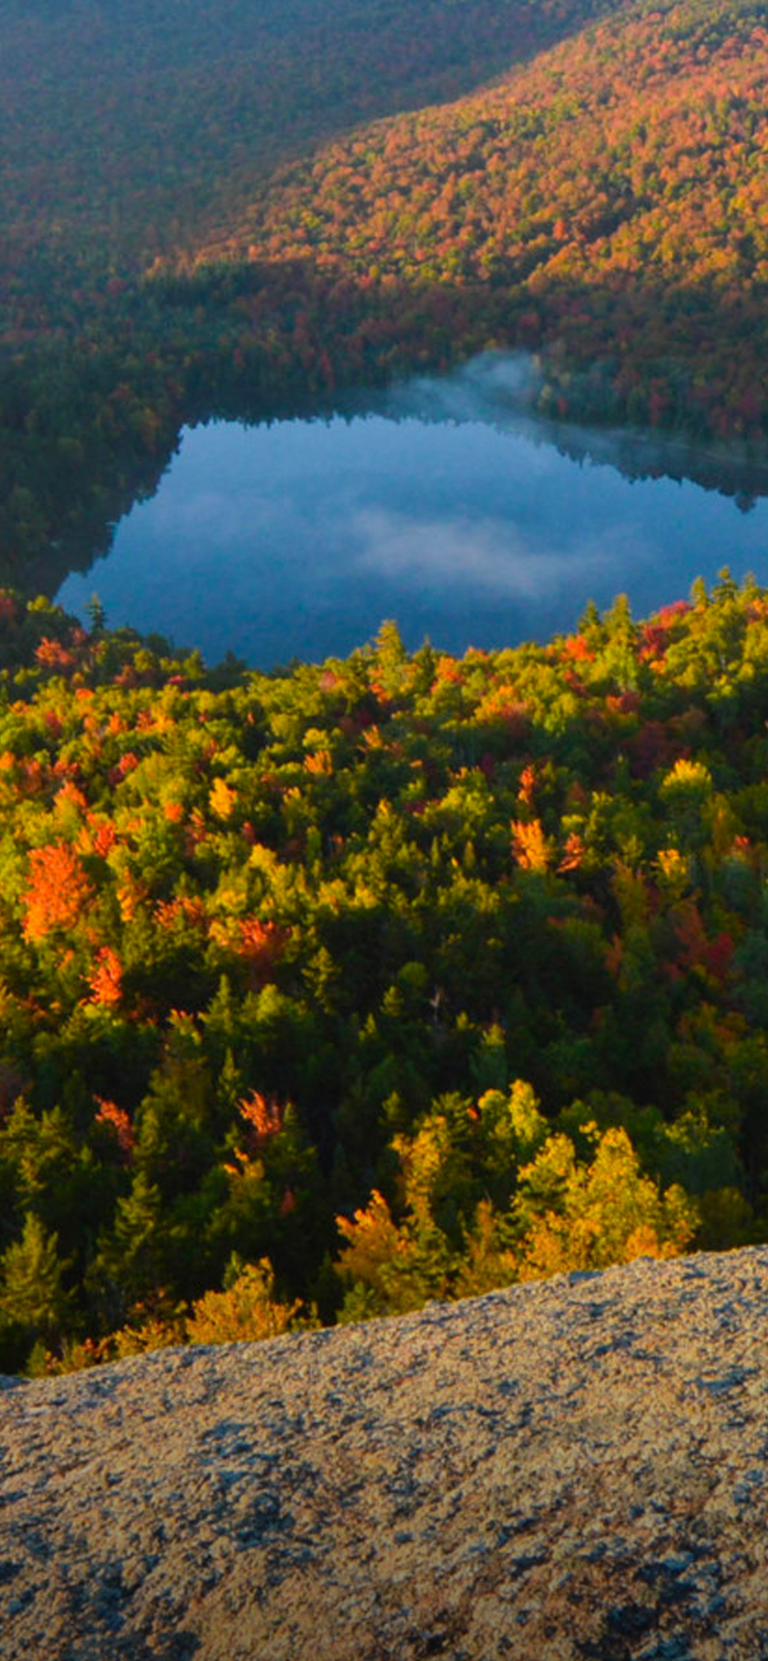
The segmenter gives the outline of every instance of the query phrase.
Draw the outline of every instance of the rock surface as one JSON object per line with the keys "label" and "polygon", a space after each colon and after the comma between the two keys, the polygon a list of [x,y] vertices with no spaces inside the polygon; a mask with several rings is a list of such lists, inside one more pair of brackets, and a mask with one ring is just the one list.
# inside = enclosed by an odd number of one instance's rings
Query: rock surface
{"label": "rock surface", "polygon": [[401,1318],[254,1345],[170,1351],[61,1379],[7,1385],[0,1395],[0,1652],[7,1661],[411,1661],[438,1656],[464,1661],[760,1661],[768,1650],[768,1247],[661,1264],[644,1261],[596,1276],[568,1276]]}

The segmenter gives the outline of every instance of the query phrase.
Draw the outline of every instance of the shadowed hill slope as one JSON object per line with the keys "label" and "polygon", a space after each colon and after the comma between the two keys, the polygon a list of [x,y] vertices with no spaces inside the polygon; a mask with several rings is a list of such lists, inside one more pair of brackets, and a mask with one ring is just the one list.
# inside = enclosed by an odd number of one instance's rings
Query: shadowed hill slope
{"label": "shadowed hill slope", "polygon": [[9,1389],[0,1401],[5,1501],[1,1525],[5,1661],[146,1661],[254,1661],[384,1661],[445,1655],[455,1661],[671,1661],[756,1661],[767,1654],[765,1405],[768,1388],[768,1249],[759,1249],[558,1279],[452,1306],[432,1305],[420,1315],[269,1343],[156,1354],[106,1370]]}
{"label": "shadowed hill slope", "polygon": [[465,0],[458,7],[443,0],[245,0],[179,0],[158,8],[148,0],[67,1],[54,7],[48,0],[9,0],[3,9],[0,45],[0,210],[4,231],[0,270],[13,316],[14,293],[20,305],[31,290],[71,289],[136,269],[160,252],[171,257],[237,220],[255,187],[280,160],[297,156],[367,120],[468,91],[574,29],[606,6],[602,0]]}

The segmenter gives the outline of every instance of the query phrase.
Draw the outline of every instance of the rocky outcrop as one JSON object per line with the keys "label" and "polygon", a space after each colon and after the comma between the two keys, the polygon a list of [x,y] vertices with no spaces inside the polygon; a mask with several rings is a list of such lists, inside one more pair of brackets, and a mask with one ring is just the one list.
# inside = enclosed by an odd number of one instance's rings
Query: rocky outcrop
{"label": "rocky outcrop", "polygon": [[752,1661],[768,1655],[768,1247],[662,1263],[643,1261],[595,1276],[568,1276],[401,1318],[254,1345],[170,1351],[61,1379],[8,1386],[0,1397],[0,1651],[5,1661],[398,1661],[444,1656],[458,1661]]}

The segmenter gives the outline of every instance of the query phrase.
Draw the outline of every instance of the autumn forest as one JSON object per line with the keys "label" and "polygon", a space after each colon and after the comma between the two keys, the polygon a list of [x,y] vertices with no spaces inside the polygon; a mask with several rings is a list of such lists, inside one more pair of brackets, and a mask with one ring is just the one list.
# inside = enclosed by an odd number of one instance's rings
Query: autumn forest
{"label": "autumn forest", "polygon": [[108,549],[119,517],[156,486],[184,426],[219,416],[266,420],[418,368],[441,371],[491,347],[536,354],[535,414],[673,433],[764,461],[768,419],[767,6],[744,0],[203,0],[166,5],[7,0],[0,44],[0,1116],[0,1371],[57,1372],[172,1343],[247,1337],[401,1311],[560,1271],[768,1238],[768,593],[729,574],[677,595],[658,614],[639,621],[621,596],[604,612],[576,596],[571,633],[498,651],[405,650],[394,621],[347,657],[261,672],[109,625],[96,598],[86,627],[52,601],[61,580]]}

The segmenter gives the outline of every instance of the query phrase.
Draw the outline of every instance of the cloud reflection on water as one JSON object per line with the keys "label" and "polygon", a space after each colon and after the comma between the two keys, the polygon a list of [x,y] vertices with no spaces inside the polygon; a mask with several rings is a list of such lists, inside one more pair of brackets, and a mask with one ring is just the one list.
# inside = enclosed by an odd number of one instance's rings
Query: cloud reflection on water
{"label": "cloud reflection on water", "polygon": [[362,510],[355,516],[352,527],[354,541],[360,544],[357,566],[409,585],[430,587],[448,581],[470,590],[482,588],[496,595],[534,601],[572,584],[577,570],[580,584],[608,577],[615,571],[617,551],[623,561],[640,560],[650,551],[644,538],[628,525],[609,526],[592,538],[580,538],[567,547],[544,546],[524,536],[517,528],[498,518],[473,519],[465,516],[424,519],[378,508]]}

